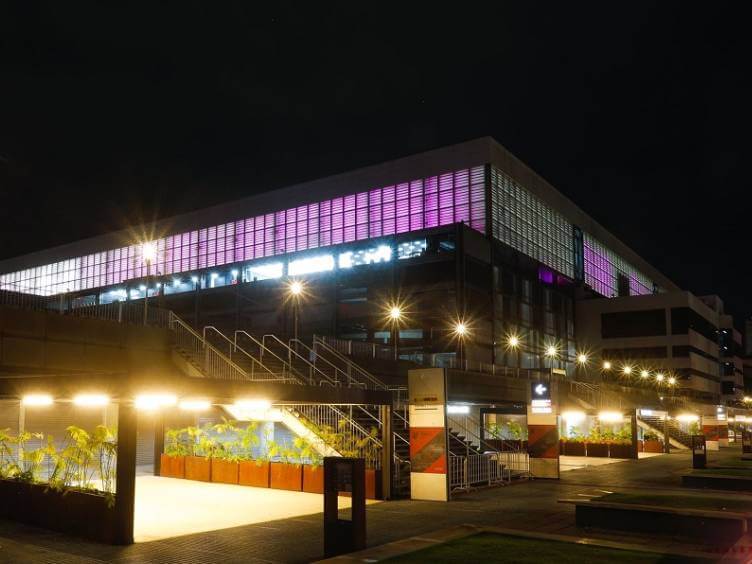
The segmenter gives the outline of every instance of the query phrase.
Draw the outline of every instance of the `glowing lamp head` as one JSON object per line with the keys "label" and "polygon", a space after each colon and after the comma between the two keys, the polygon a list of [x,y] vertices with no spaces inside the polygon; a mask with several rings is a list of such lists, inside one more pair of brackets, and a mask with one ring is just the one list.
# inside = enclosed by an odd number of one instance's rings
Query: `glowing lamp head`
{"label": "glowing lamp head", "polygon": [[511,335],[508,339],[508,343],[509,347],[513,348],[517,348],[519,346],[520,342],[519,338],[515,335]]}
{"label": "glowing lamp head", "polygon": [[455,325],[454,329],[454,333],[459,337],[464,337],[468,333],[468,329],[466,324],[463,322],[457,322]]}
{"label": "glowing lamp head", "polygon": [[207,411],[211,406],[211,402],[207,400],[203,399],[181,399],[179,403],[179,409],[187,411]]}
{"label": "glowing lamp head", "polygon": [[657,374],[656,375],[656,381],[661,382],[662,382],[665,380],[665,376],[661,373]]}
{"label": "glowing lamp head", "polygon": [[394,321],[398,321],[400,320],[402,316],[402,312],[400,307],[398,306],[392,306],[389,311],[389,315],[390,319]]}
{"label": "glowing lamp head", "polygon": [[642,370],[640,373],[641,378],[648,378],[649,376],[649,371],[645,370]]}
{"label": "glowing lamp head", "polygon": [[558,353],[556,346],[552,345],[548,345],[545,350],[545,355],[549,357],[556,357]]}
{"label": "glowing lamp head", "polygon": [[152,242],[144,242],[142,245],[142,254],[143,258],[146,263],[152,263],[156,258],[157,252],[156,245]]}
{"label": "glowing lamp head", "polygon": [[747,403],[752,403],[752,397],[748,396],[744,396],[743,399],[744,402]]}
{"label": "glowing lamp head", "polygon": [[109,396],[102,394],[78,394],[73,399],[74,405],[85,407],[102,407],[108,405],[110,401]]}
{"label": "glowing lamp head", "polygon": [[580,353],[577,357],[577,362],[582,365],[583,365],[587,364],[588,360],[588,355],[584,353]]}
{"label": "glowing lamp head", "polygon": [[298,281],[294,281],[289,284],[289,292],[293,297],[298,297],[303,294],[304,288],[302,282]]}
{"label": "glowing lamp head", "polygon": [[174,406],[177,402],[177,398],[173,395],[169,394],[143,394],[136,397],[134,402],[135,408],[146,411],[154,411],[164,407]]}
{"label": "glowing lamp head", "polygon": [[632,367],[628,365],[626,366],[624,366],[622,372],[626,375],[630,375],[632,372]]}
{"label": "glowing lamp head", "polygon": [[51,395],[47,394],[30,394],[24,396],[21,401],[23,406],[49,406],[53,404],[53,399]]}
{"label": "glowing lamp head", "polygon": [[624,417],[622,413],[614,411],[601,411],[598,415],[599,420],[604,423],[619,423],[623,422]]}
{"label": "glowing lamp head", "polygon": [[610,361],[604,361],[603,364],[603,369],[606,370],[610,370],[612,367],[612,365]]}
{"label": "glowing lamp head", "polygon": [[567,411],[562,413],[562,417],[568,425],[576,425],[582,422],[586,419],[586,414],[581,411]]}
{"label": "glowing lamp head", "polygon": [[675,377],[674,376],[670,376],[667,381],[669,385],[675,385],[677,381]]}

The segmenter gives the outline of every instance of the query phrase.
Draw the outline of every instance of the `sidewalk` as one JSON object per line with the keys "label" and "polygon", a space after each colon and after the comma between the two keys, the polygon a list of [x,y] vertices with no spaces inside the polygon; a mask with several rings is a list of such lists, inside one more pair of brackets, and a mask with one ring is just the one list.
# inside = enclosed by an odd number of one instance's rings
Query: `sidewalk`
{"label": "sidewalk", "polygon": [[[658,488],[666,492],[680,489],[680,474],[691,466],[689,453],[669,455],[572,470],[563,474],[561,480],[535,480],[517,485],[459,495],[454,502],[391,501],[368,506],[368,543],[371,547],[437,530],[461,525],[490,526],[576,536],[583,536],[574,523],[574,507],[556,501],[565,497],[592,496],[595,492]],[[0,562],[85,562],[153,562],[157,563],[186,562],[309,562],[323,557],[322,514],[303,517],[273,521],[123,547],[99,545],[6,522],[0,522]],[[674,551],[680,544],[667,537],[648,538],[636,535],[588,532],[588,536],[618,542],[649,543],[654,549]],[[710,461],[739,456],[738,450],[709,453]],[[681,542],[682,550],[700,549]]]}

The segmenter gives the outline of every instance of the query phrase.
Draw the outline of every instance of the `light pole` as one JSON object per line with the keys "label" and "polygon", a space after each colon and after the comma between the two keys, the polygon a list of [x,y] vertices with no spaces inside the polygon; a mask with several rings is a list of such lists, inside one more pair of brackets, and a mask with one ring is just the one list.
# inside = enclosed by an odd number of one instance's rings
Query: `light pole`
{"label": "light pole", "polygon": [[393,337],[394,359],[396,362],[398,359],[399,331],[399,324],[402,318],[403,313],[401,307],[398,305],[394,305],[389,308],[389,317],[391,321],[392,327]]}
{"label": "light pole", "polygon": [[289,283],[288,288],[289,296],[292,301],[293,311],[293,332],[295,341],[297,342],[299,334],[299,310],[300,300],[304,292],[304,286],[302,282],[293,280]]}
{"label": "light pole", "polygon": [[521,361],[520,338],[515,334],[510,334],[507,339],[507,345],[509,349],[515,351],[516,355],[516,364],[517,374],[519,377],[521,366]]}
{"label": "light pole", "polygon": [[144,303],[143,324],[147,326],[148,312],[148,298],[150,274],[150,268],[152,263],[156,257],[156,248],[152,242],[144,242],[142,245],[142,256],[146,266],[146,283],[144,293]]}
{"label": "light pole", "polygon": [[464,340],[468,333],[468,329],[467,325],[464,321],[460,320],[455,323],[453,330],[455,336],[457,337],[459,346],[459,363],[460,369],[462,366],[463,358]]}

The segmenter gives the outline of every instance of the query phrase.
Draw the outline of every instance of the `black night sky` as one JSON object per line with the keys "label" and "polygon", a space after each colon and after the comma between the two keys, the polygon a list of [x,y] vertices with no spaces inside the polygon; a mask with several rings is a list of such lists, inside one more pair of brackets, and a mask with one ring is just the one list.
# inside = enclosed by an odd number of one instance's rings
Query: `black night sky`
{"label": "black night sky", "polygon": [[749,201],[752,124],[748,19],[715,2],[694,9],[690,3],[511,3],[493,11],[480,3],[462,14],[427,3],[420,12],[407,13],[404,5],[309,3],[260,9],[256,3],[177,3],[130,10],[132,3],[51,3],[43,10],[18,1],[0,7],[0,259],[137,223],[485,135],[494,137],[681,286],[698,294],[719,293],[736,317],[752,314]]}

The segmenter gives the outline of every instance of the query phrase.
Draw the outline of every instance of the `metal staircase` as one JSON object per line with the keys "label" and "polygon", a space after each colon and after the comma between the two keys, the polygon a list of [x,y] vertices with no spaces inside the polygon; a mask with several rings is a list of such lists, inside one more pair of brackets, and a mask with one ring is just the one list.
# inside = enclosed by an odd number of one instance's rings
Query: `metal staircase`
{"label": "metal staircase", "polygon": [[[681,429],[678,423],[675,419],[668,419],[668,434],[670,439],[686,448],[691,448],[692,444],[691,434],[688,433]],[[665,422],[660,416],[652,416],[638,415],[638,420],[644,423],[660,436],[663,436],[663,431]]]}

